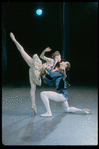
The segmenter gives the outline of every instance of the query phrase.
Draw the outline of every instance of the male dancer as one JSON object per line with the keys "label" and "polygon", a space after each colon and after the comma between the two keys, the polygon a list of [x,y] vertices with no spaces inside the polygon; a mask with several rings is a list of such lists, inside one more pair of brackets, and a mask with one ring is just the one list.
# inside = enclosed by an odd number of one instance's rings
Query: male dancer
{"label": "male dancer", "polygon": [[62,73],[62,71],[66,71],[66,70],[68,66],[68,62],[61,62],[60,65],[60,70],[58,71],[54,71],[52,72],[46,68],[45,71],[46,69],[46,73],[48,73],[50,77],[54,78],[57,80],[55,81],[57,92],[49,91],[44,91],[40,93],[41,98],[44,104],[47,111],[47,112],[41,115],[42,116],[52,116],[52,114],[49,103],[49,99],[50,99],[57,102],[63,102],[63,105],[65,112],[69,112],[81,114],[91,114],[92,112],[90,110],[86,109],[80,109],[73,107],[69,107],[68,103],[68,99],[69,95],[66,89],[67,87],[66,82],[64,78],[64,73]]}

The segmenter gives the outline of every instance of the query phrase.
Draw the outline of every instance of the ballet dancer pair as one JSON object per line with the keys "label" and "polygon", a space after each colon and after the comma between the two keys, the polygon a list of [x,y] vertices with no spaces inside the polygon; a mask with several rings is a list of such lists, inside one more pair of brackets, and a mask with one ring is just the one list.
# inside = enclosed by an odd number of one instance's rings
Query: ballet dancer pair
{"label": "ballet dancer pair", "polygon": [[[31,108],[34,110],[35,114],[37,114],[37,110],[35,101],[35,97],[36,85],[37,85],[41,86],[42,82],[41,80],[41,76],[44,76],[42,77],[44,81],[44,82],[50,86],[54,85],[55,83],[57,92],[49,91],[44,91],[40,93],[41,98],[46,108],[47,112],[43,114],[40,115],[43,116],[52,116],[52,114],[49,103],[49,99],[57,102],[61,102],[63,103],[63,107],[65,111],[65,112],[69,112],[83,114],[89,114],[93,113],[89,110],[87,109],[80,109],[73,107],[69,107],[68,102],[68,97],[69,97],[66,87],[67,89],[66,78],[66,70],[67,72],[70,68],[70,63],[68,62],[61,62],[61,56],[59,52],[57,51],[56,51],[52,54],[52,58],[49,58],[45,56],[46,51],[47,52],[50,52],[51,50],[49,47],[44,50],[41,54],[39,59],[37,54],[34,54],[32,59],[27,53],[26,53],[24,49],[16,39],[13,33],[10,33],[10,36],[12,40],[15,44],[20,53],[27,64],[28,64],[29,68],[29,79],[31,87],[30,94],[32,104]],[[45,62],[43,65],[42,62],[40,59],[40,58],[43,59]],[[55,67],[58,62],[60,66],[56,67]]]}
{"label": "ballet dancer pair", "polygon": [[[42,82],[41,79],[41,75],[42,75],[46,74],[44,72],[45,68],[49,68],[47,69],[52,70],[56,64],[56,63],[61,61],[61,56],[59,52],[57,51],[56,51],[52,54],[52,58],[49,58],[45,56],[46,51],[47,52],[49,52],[52,50],[49,47],[44,50],[41,54],[40,57],[40,58],[39,58],[37,54],[35,54],[34,53],[33,58],[28,55],[25,51],[24,49],[20,44],[15,38],[14,34],[12,33],[10,33],[10,36],[12,40],[15,44],[21,55],[27,64],[28,64],[29,68],[29,79],[31,87],[30,94],[31,99],[32,103],[31,109],[32,108],[34,110],[35,114],[37,114],[37,110],[35,101],[35,97],[36,85],[41,86]],[[41,58],[42,59],[46,62],[43,65],[42,62],[40,59]]]}

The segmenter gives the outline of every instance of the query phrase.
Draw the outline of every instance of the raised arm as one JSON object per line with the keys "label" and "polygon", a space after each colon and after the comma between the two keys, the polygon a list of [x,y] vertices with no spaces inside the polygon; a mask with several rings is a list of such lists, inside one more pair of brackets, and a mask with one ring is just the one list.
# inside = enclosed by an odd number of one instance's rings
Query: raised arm
{"label": "raised arm", "polygon": [[41,53],[40,58],[46,61],[51,61],[52,59],[45,56],[46,51],[47,52],[50,52],[51,50],[49,47],[47,48]]}
{"label": "raised arm", "polygon": [[33,60],[32,59],[24,50],[24,49],[20,44],[15,38],[14,34],[12,33],[10,33],[10,36],[12,40],[15,44],[17,48],[20,52],[24,60],[25,60],[29,67],[32,67]]}

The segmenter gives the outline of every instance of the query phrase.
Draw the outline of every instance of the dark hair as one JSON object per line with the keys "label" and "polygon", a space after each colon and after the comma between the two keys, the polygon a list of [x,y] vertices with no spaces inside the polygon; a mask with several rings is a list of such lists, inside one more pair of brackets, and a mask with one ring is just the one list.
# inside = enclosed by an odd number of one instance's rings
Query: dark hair
{"label": "dark hair", "polygon": [[66,71],[69,71],[71,67],[70,63],[68,62],[67,64]]}
{"label": "dark hair", "polygon": [[55,66],[53,67],[56,68],[56,67],[59,68],[60,66],[60,62],[57,62]]}
{"label": "dark hair", "polygon": [[64,75],[64,81],[66,79],[67,75],[66,76],[66,71],[69,71],[71,67],[70,63],[68,61],[67,66],[65,70],[61,70],[61,73],[65,74]]}
{"label": "dark hair", "polygon": [[60,55],[59,51],[55,51],[52,55],[52,58],[56,58],[54,57]]}

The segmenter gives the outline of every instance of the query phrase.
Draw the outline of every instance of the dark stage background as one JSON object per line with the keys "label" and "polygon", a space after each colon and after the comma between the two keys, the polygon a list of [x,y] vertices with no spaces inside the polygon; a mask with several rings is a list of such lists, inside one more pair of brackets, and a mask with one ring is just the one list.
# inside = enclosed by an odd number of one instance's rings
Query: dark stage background
{"label": "dark stage background", "polygon": [[[13,82],[19,82],[17,81],[25,82],[29,82],[28,70],[29,68],[21,56],[15,45],[10,38],[9,35],[10,32],[13,32],[16,38],[19,42],[24,48],[27,53],[31,56],[36,53],[39,55],[46,47],[51,47],[52,49],[51,53],[46,53],[47,56],[51,56],[52,53],[57,50],[63,55],[63,30],[64,32],[63,25],[63,3],[61,2],[7,2],[2,4],[2,84]],[[83,83],[97,85],[98,79],[98,56],[97,58],[98,52],[98,2],[68,2],[66,8],[68,7],[68,12],[67,10],[65,15],[66,19],[65,22],[67,26],[65,30],[66,44],[66,50],[65,54],[66,60],[69,60],[71,64],[71,69],[69,73],[70,83],[74,83],[81,84]],[[40,7],[44,10],[42,16],[37,16],[35,13],[36,9]]]}

